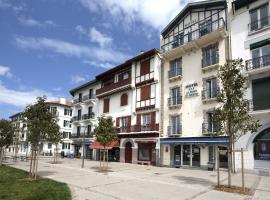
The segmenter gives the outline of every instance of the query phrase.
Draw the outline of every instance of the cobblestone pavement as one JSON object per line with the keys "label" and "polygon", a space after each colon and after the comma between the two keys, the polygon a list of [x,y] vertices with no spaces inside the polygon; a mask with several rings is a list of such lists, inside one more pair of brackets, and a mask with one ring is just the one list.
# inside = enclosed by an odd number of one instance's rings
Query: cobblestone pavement
{"label": "cobblestone pavement", "polygon": [[[164,200],[162,199],[171,200],[194,200],[245,200],[249,199],[258,200],[270,200],[270,177],[261,177],[251,174],[246,174],[246,179],[247,187],[257,188],[253,197],[217,191],[212,189],[216,182],[216,172],[212,172],[199,169],[167,168],[163,167],[144,166],[131,164],[117,163],[109,163],[109,172],[105,173],[98,172],[99,162],[93,161],[85,161],[85,167],[81,169],[81,160],[77,159],[61,159],[59,164],[51,164],[52,158],[41,158],[39,164],[39,175],[48,178],[67,183],[70,187],[75,200],[111,200],[115,199],[126,200]],[[29,162],[19,161],[17,163],[9,162],[10,165],[21,169],[28,170],[29,166]],[[241,174],[233,175],[233,184],[241,186]],[[221,180],[226,183],[227,172],[221,172]]]}

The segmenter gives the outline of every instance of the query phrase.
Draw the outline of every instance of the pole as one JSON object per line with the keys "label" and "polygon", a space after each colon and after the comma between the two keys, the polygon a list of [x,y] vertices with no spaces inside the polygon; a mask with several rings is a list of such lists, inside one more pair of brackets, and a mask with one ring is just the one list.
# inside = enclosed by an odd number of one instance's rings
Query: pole
{"label": "pole", "polygon": [[244,175],[244,165],[243,152],[243,148],[241,148],[241,163],[242,167],[241,165],[242,169],[242,190],[245,191]]}
{"label": "pole", "polygon": [[83,144],[82,149],[82,167],[80,168],[84,168],[84,161],[85,157],[84,159],[85,155],[85,134],[87,127],[85,127],[83,134],[83,139],[82,146]]}
{"label": "pole", "polygon": [[219,153],[220,155],[219,150],[219,149],[217,145],[216,146],[216,160],[217,174],[217,186],[219,189],[220,185],[220,168],[219,170],[220,166],[219,159]]}

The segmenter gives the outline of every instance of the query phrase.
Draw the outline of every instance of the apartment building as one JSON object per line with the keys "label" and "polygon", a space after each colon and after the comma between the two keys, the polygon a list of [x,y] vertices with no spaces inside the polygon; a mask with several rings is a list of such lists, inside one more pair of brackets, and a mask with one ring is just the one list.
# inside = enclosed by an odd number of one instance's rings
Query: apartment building
{"label": "apartment building", "polygon": [[110,154],[111,160],[119,160],[126,163],[156,164],[156,151],[159,147],[158,143],[159,133],[159,114],[160,102],[159,98],[160,92],[160,74],[161,62],[158,51],[155,49],[146,52],[142,52],[137,56],[112,69],[105,72],[97,76],[96,79],[101,82],[101,87],[95,92],[98,99],[99,114],[107,116],[111,116],[115,122],[115,124],[120,142],[118,147],[113,148]]}
{"label": "apartment building", "polygon": [[98,106],[96,96],[96,90],[100,87],[100,83],[96,80],[92,80],[70,91],[70,94],[74,97],[73,104],[72,130],[72,133],[70,137],[73,141],[72,146],[73,152],[75,157],[80,157],[84,154],[83,150],[85,150],[85,157],[89,159],[96,159],[96,151],[89,148],[89,145],[93,143],[95,139],[94,129],[97,124],[98,110]]}
{"label": "apartment building", "polygon": [[[160,41],[163,60],[164,58],[162,97],[163,104],[162,111],[162,127],[160,135],[160,150],[161,164],[165,166],[188,166],[207,167],[209,163],[214,162],[215,158],[215,146],[218,145],[220,149],[226,149],[228,138],[224,136],[214,136],[218,130],[218,126],[214,123],[213,114],[214,110],[217,106],[217,96],[219,92],[220,85],[217,75],[219,67],[224,64],[229,55],[228,44],[227,13],[227,3],[223,0],[216,0],[214,1],[208,1],[189,3],[183,9],[164,29],[161,33]],[[226,152],[221,155],[222,166],[226,166],[227,162]]]}
{"label": "apartment building", "polygon": [[48,105],[50,112],[54,113],[57,116],[58,122],[57,122],[60,128],[60,130],[59,130],[62,134],[62,138],[60,143],[59,143],[56,148],[56,145],[46,141],[43,141],[40,145],[39,150],[40,148],[40,154],[45,155],[52,155],[56,152],[59,153],[64,152],[65,155],[69,154],[73,152],[72,144],[72,140],[70,139],[72,127],[71,121],[72,113],[72,102],[62,97],[58,99],[60,100],[52,101],[47,101],[46,104]]}
{"label": "apartment building", "polygon": [[[233,59],[240,58],[244,59],[246,70],[245,72],[248,77],[246,98],[250,100],[250,114],[260,121],[261,125],[262,125],[256,133],[249,133],[243,136],[236,142],[235,146],[237,149],[244,148],[245,152],[245,167],[250,169],[259,168],[270,169],[270,120],[269,116],[270,110],[270,41],[270,35],[269,0],[263,0],[257,1],[253,0],[247,1],[237,0],[232,3],[231,22],[231,54]],[[236,153],[236,167],[240,168],[240,155]]]}

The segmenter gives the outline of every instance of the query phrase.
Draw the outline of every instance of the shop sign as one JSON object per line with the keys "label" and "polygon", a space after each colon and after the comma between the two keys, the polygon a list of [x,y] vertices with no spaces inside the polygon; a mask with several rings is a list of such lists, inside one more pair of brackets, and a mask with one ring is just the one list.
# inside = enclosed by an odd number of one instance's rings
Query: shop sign
{"label": "shop sign", "polygon": [[194,83],[187,84],[185,87],[186,91],[185,96],[188,97],[192,97],[197,96],[199,95],[198,90],[198,83],[196,82],[192,82]]}

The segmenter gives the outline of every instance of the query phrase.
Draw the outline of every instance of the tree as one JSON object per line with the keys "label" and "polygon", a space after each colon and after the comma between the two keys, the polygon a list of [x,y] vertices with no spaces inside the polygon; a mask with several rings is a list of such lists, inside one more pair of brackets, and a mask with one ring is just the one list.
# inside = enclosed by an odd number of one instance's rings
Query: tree
{"label": "tree", "polygon": [[62,134],[63,133],[59,132],[59,128],[58,124],[54,123],[55,124],[52,124],[50,128],[51,128],[51,131],[47,132],[49,133],[48,137],[48,141],[52,143],[53,144],[55,144],[55,148],[56,146],[54,153],[54,161],[52,162],[57,163],[58,147],[58,145],[62,138]]}
{"label": "tree", "polygon": [[8,147],[11,143],[12,145],[14,133],[14,129],[10,121],[4,120],[6,119],[1,119],[0,122],[0,166],[2,166],[2,163],[4,151],[5,148],[9,148]]}
{"label": "tree", "polygon": [[116,129],[114,126],[113,122],[112,117],[106,117],[102,116],[98,118],[98,125],[95,129],[97,140],[103,147],[103,166],[105,166],[105,151],[108,155],[108,150],[106,149],[111,142],[117,139]]}
{"label": "tree", "polygon": [[218,102],[220,103],[220,107],[217,108],[215,112],[215,120],[219,123],[220,129],[220,134],[227,135],[229,139],[228,150],[228,186],[231,187],[232,158],[232,155],[234,143],[237,139],[248,132],[256,132],[257,128],[260,126],[259,121],[254,119],[253,117],[249,115],[249,101],[244,98],[246,89],[245,90],[245,85],[247,78],[243,73],[243,63],[242,59],[237,59],[235,60],[229,60],[225,65],[220,68],[218,76],[221,82],[221,86],[222,88],[220,93],[218,96]]}
{"label": "tree", "polygon": [[38,162],[39,144],[43,141],[45,141],[49,139],[49,138],[53,138],[55,134],[58,134],[59,130],[59,128],[57,124],[57,120],[54,114],[49,111],[49,107],[46,103],[46,98],[45,96],[43,97],[37,97],[37,101],[35,104],[27,106],[23,114],[23,118],[25,123],[27,127],[28,134],[27,135],[27,140],[31,145],[31,158],[30,165],[29,176],[36,179],[37,175],[38,166]]}

